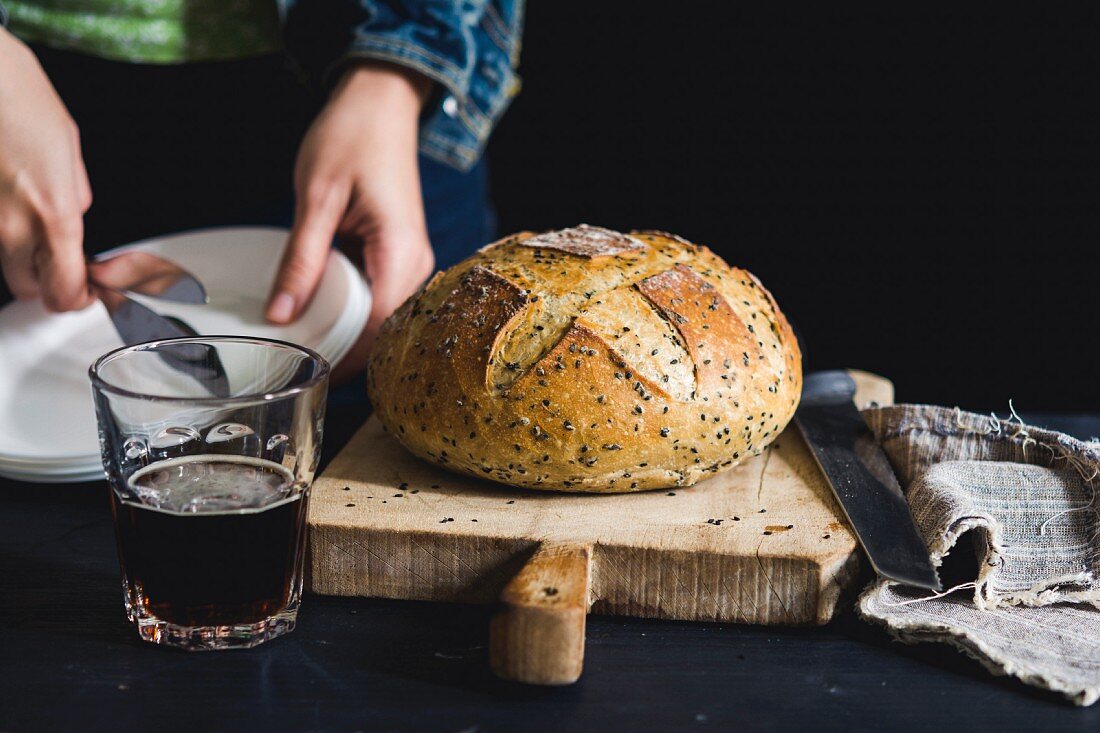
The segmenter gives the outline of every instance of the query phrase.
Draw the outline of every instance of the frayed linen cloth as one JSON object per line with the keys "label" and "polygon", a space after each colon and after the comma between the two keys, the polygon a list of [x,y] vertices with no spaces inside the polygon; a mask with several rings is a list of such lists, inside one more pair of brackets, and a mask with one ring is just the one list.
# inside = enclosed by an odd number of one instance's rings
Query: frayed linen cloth
{"label": "frayed linen cloth", "polygon": [[916,524],[929,548],[934,566],[939,567],[950,552],[974,552],[978,576],[940,595],[878,579],[863,592],[857,606],[863,618],[882,624],[899,640],[909,643],[932,641],[948,643],[982,663],[995,674],[1015,676],[1026,684],[1059,692],[1078,705],[1092,705],[1100,696],[1100,520],[1096,492],[1100,470],[1100,444],[1025,425],[1015,418],[1007,420],[940,407],[903,405],[868,409],[863,414],[885,450],[905,490]]}

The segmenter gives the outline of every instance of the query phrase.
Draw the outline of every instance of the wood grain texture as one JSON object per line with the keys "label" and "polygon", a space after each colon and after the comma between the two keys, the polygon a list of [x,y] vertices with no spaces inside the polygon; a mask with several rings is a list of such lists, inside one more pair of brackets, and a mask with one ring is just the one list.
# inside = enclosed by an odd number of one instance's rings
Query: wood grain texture
{"label": "wood grain texture", "polygon": [[[518,490],[445,472],[408,454],[372,417],[314,484],[310,510],[310,589],[320,594],[493,603],[541,544],[591,546],[591,610],[600,613],[689,620],[732,621],[759,624],[823,624],[832,617],[842,590],[856,573],[860,559],[857,543],[796,428],[789,428],[760,456],[692,487],[624,495],[553,494]],[[893,386],[882,378],[855,372],[858,404],[893,402]]]}
{"label": "wood grain texture", "polygon": [[506,586],[501,597],[502,608],[493,618],[490,625],[489,660],[494,673],[504,678],[534,684],[552,685],[573,683],[580,677],[583,665],[586,619],[589,607],[592,547],[587,545],[563,545],[548,543],[540,547],[525,566]]}

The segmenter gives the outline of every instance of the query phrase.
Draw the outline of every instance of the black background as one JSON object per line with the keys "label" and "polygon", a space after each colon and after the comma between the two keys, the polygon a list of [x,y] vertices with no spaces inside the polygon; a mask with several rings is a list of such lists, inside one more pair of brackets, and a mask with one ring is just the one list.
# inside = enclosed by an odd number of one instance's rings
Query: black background
{"label": "black background", "polygon": [[587,3],[529,2],[521,69],[524,85],[489,148],[502,232],[559,227],[585,222],[619,228],[663,228],[705,245],[760,276],[804,334],[809,368],[857,366],[893,377],[900,399],[1007,412],[1010,397],[1018,408],[1081,411],[1100,408],[1094,368],[1096,267],[1097,121],[1088,111],[1099,68],[1086,54],[1100,36],[1097,19],[935,11],[907,15],[895,10],[806,12],[805,8],[762,12],[763,4],[690,2],[663,4],[601,1]]}

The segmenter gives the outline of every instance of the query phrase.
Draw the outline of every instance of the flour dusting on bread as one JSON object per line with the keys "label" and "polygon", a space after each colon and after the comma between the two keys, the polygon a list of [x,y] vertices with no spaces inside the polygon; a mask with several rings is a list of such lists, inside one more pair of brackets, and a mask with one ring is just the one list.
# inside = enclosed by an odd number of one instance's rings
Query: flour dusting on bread
{"label": "flour dusting on bread", "polygon": [[582,224],[573,228],[545,233],[523,241],[524,246],[553,249],[582,257],[594,257],[615,255],[632,250],[645,249],[645,244],[632,236],[604,228]]}

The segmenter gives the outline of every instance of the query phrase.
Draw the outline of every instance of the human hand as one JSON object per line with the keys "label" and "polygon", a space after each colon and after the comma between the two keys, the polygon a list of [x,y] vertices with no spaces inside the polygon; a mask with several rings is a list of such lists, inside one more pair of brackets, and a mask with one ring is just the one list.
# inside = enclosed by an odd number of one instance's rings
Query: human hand
{"label": "human hand", "polygon": [[13,295],[20,299],[42,298],[49,310],[62,311],[83,308],[93,300],[86,279],[83,249],[83,215],[91,205],[92,195],[81,152],[79,131],[31,50],[4,29],[0,27],[0,268]]}
{"label": "human hand", "polygon": [[296,209],[294,226],[267,309],[268,320],[284,324],[296,318],[311,299],[321,277],[334,235],[362,250],[365,274],[372,287],[372,308],[364,333],[336,370],[336,378],[350,375],[362,368],[382,322],[429,276],[435,267],[424,218],[417,158],[418,117],[430,82],[410,72],[384,64],[355,65],[346,72],[329,101],[310,128],[299,149],[295,173]]}

